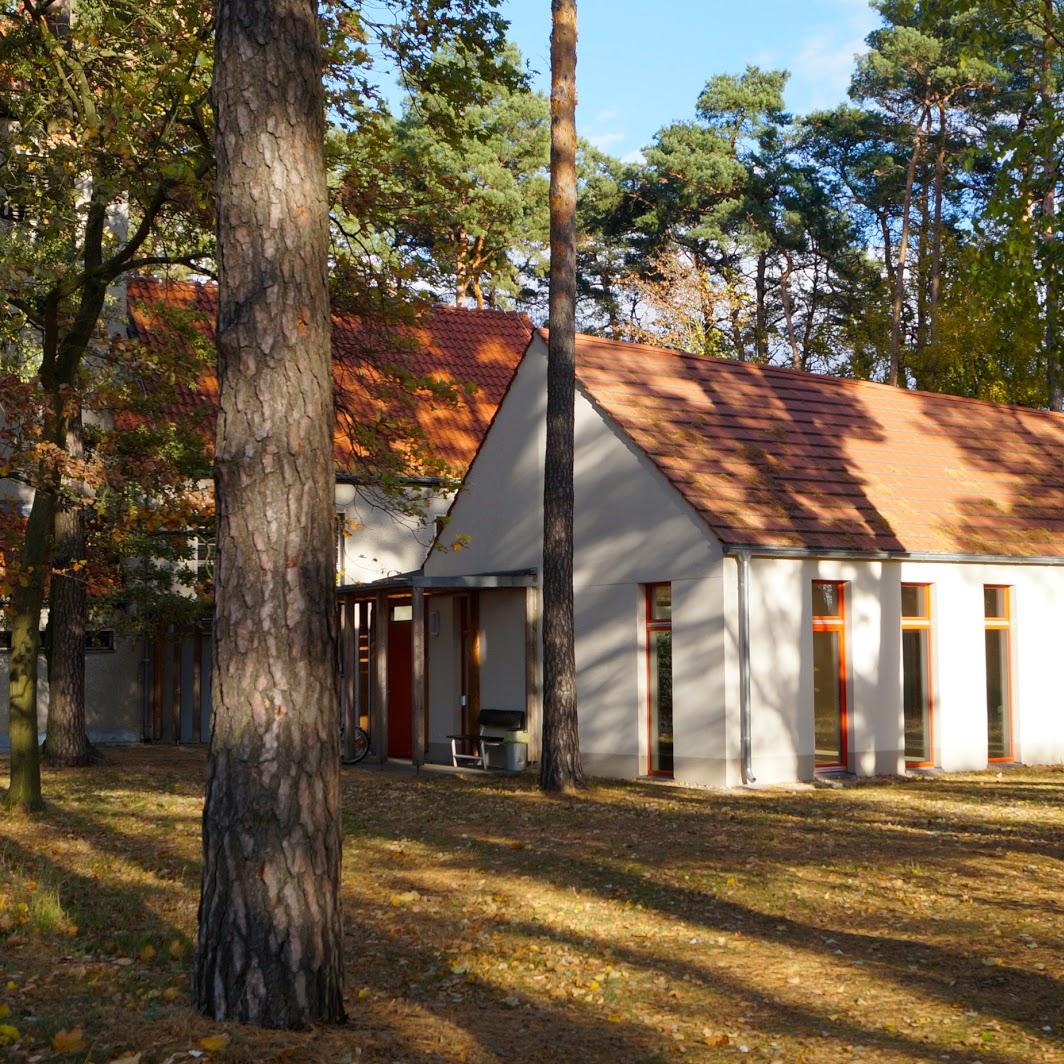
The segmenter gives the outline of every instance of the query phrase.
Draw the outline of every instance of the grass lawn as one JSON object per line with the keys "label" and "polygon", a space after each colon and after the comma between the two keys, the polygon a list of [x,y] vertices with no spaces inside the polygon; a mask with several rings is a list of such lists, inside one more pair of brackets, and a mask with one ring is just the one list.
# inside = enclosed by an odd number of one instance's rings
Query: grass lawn
{"label": "grass lawn", "polygon": [[825,790],[719,793],[626,783],[599,783],[576,799],[546,799],[527,780],[409,776],[359,769],[344,769],[348,1026],[290,1034],[211,1024],[189,1010],[187,984],[199,886],[199,821],[205,758],[199,749],[113,751],[104,767],[45,775],[50,809],[41,819],[0,819],[0,1050],[5,1060],[274,1061],[784,1061],[945,1061],[992,1064],[1064,1060],[1064,771],[1011,771]]}

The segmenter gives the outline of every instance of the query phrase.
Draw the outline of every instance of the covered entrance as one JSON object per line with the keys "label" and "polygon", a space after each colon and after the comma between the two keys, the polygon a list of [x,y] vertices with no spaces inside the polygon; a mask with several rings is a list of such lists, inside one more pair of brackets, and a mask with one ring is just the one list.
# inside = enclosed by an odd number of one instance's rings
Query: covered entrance
{"label": "covered entrance", "polygon": [[476,735],[481,709],[520,711],[526,721],[530,760],[538,760],[540,712],[539,633],[539,588],[534,570],[458,577],[427,577],[421,572],[338,589],[340,690],[346,737],[352,735],[357,724],[370,734],[371,759],[409,760],[415,764],[451,762],[451,734]]}

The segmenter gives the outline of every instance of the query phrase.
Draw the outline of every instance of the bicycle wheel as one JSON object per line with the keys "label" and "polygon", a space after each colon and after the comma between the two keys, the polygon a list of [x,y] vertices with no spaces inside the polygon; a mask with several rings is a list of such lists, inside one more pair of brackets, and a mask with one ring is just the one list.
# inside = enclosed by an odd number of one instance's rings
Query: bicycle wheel
{"label": "bicycle wheel", "polygon": [[356,727],[354,736],[353,753],[350,758],[342,758],[343,763],[347,765],[353,765],[358,763],[365,758],[369,751],[370,743],[368,733],[360,727]]}

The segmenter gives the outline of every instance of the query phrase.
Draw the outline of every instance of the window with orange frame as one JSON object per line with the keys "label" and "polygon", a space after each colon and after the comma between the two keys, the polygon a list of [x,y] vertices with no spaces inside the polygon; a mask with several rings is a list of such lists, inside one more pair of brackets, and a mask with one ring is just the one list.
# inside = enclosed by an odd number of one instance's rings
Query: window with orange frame
{"label": "window with orange frame", "polygon": [[1011,587],[987,584],[984,588],[984,610],[988,728],[988,762],[1009,762],[1015,759],[1013,724],[1011,646],[1012,604]]}
{"label": "window with orange frame", "polygon": [[846,585],[842,582],[817,580],[812,583],[812,613],[815,763],[816,772],[847,770],[849,751],[849,726],[847,702],[847,670],[845,636],[846,604]]}
{"label": "window with orange frame", "polygon": [[902,618],[901,624],[903,683],[904,750],[907,767],[926,767],[934,764],[934,706],[932,676],[932,650],[931,589],[929,584],[904,582],[901,586]]}

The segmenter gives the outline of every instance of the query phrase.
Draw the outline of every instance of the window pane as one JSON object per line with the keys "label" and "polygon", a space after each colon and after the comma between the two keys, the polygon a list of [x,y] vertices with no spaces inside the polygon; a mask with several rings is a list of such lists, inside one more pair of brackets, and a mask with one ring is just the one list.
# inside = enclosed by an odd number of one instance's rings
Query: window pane
{"label": "window pane", "polygon": [[673,770],[672,700],[671,631],[651,631],[649,635],[650,668],[650,771],[671,774]]}
{"label": "window pane", "polygon": [[412,621],[412,605],[397,605],[392,607],[391,612],[391,620],[397,622]]}
{"label": "window pane", "polygon": [[813,582],[812,613],[814,617],[834,617],[841,616],[841,585],[836,583]]}
{"label": "window pane", "polygon": [[928,618],[928,602],[927,589],[925,585],[902,585],[901,591],[902,597],[902,616],[908,618]]}
{"label": "window pane", "polygon": [[988,758],[1008,758],[1012,756],[1008,643],[1009,633],[1003,629],[988,629],[985,633],[986,647],[988,730]]}
{"label": "window pane", "polygon": [[906,760],[914,762],[928,762],[932,760],[930,724],[929,632],[924,629],[902,631],[903,671],[903,696]]}
{"label": "window pane", "polygon": [[842,764],[842,748],[840,670],[840,633],[835,631],[817,631],[813,633],[814,667],[815,762],[818,767]]}
{"label": "window pane", "polygon": [[671,620],[671,584],[652,585],[651,594],[651,620]]}
{"label": "window pane", "polygon": [[1005,618],[1007,614],[1007,589],[1002,587],[984,587],[984,613],[986,618]]}

